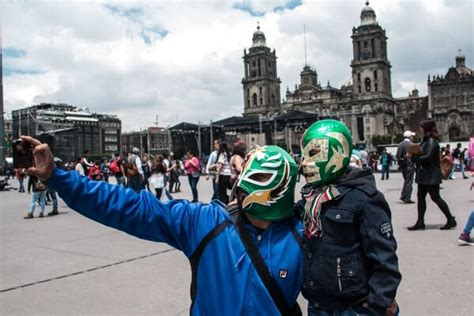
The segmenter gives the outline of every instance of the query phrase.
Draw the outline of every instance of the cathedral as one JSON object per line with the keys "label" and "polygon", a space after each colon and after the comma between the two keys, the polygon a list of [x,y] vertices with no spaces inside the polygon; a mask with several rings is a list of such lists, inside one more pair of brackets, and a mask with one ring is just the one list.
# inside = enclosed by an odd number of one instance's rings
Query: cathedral
{"label": "cathedral", "polygon": [[182,148],[192,148],[206,154],[212,149],[213,137],[229,140],[240,138],[250,146],[255,145],[276,144],[294,153],[300,152],[300,140],[307,127],[317,120],[330,118],[343,121],[352,132],[354,144],[365,144],[369,150],[375,150],[377,145],[398,143],[406,129],[418,133],[421,121],[432,118],[436,121],[442,142],[465,141],[474,136],[474,72],[465,65],[465,58],[461,53],[455,58],[456,66],[449,69],[446,75],[428,76],[428,96],[420,96],[416,87],[405,97],[394,98],[392,94],[391,81],[391,65],[387,53],[387,38],[385,30],[378,24],[375,12],[367,2],[360,15],[360,25],[352,28],[352,37],[353,57],[350,63],[351,69],[351,80],[339,88],[331,86],[329,82],[324,85],[319,82],[317,70],[306,64],[300,72],[300,81],[292,91],[288,87],[282,101],[280,87],[281,81],[278,75],[276,50],[267,46],[265,34],[258,25],[252,37],[252,46],[243,52],[244,75],[242,79],[244,112],[242,116],[234,116],[213,122],[208,128],[211,135],[209,140],[197,125],[191,128],[189,123],[179,124],[171,129],[175,139],[182,138]]}
{"label": "cathedral", "polygon": [[[350,129],[353,135],[354,143],[363,143],[372,146],[374,138],[381,137],[388,143],[393,142],[396,134],[400,134],[406,129],[417,130],[421,120],[433,117],[441,126],[442,131],[447,133],[444,142],[458,138],[467,138],[472,131],[473,117],[472,109],[473,91],[472,71],[464,65],[464,59],[457,58],[457,67],[442,78],[437,77],[428,83],[429,91],[436,93],[431,97],[420,97],[416,88],[406,98],[393,98],[391,86],[391,65],[387,55],[387,37],[384,29],[378,24],[375,12],[367,2],[360,15],[360,25],[352,29],[353,58],[351,62],[351,81],[339,88],[333,87],[328,82],[326,86],[319,84],[317,71],[306,64],[300,74],[300,83],[296,85],[294,90],[287,89],[283,103],[280,94],[280,80],[277,73],[277,61],[276,51],[267,46],[265,35],[258,26],[252,37],[252,47],[244,51],[244,76],[242,80],[244,100],[244,117],[255,116],[269,120],[294,111],[317,114],[318,119],[333,118],[343,121]],[[461,93],[461,97],[442,98],[441,95],[452,95],[453,91]]]}

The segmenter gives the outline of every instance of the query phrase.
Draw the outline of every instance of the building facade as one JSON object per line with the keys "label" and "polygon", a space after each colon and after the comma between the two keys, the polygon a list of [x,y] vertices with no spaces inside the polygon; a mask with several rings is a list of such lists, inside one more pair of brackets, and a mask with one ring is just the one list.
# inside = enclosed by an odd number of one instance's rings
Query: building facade
{"label": "building facade", "polygon": [[18,138],[21,135],[29,135],[41,139],[50,145],[55,155],[64,160],[71,161],[78,158],[82,153],[87,152],[93,155],[108,155],[120,149],[121,121],[117,116],[92,113],[86,108],[80,109],[74,106],[65,104],[58,104],[42,103],[26,108],[12,111],[13,131],[14,138]]}
{"label": "building facade", "polygon": [[135,147],[139,149],[142,155],[146,154],[155,155],[166,153],[169,153],[171,148],[171,142],[170,133],[169,129],[158,127],[150,127],[146,129],[141,131],[135,131],[124,133],[122,135],[122,145],[121,150],[123,154],[131,153],[133,148]]}
{"label": "building facade", "polygon": [[467,140],[470,136],[474,136],[474,72],[465,65],[465,56],[460,53],[455,59],[455,67],[451,67],[444,76],[437,75],[432,78],[428,77],[429,107],[429,115],[436,121],[441,140],[447,142],[452,141]]}
{"label": "building facade", "polygon": [[[360,15],[360,25],[352,28],[352,35],[353,57],[351,61],[351,80],[339,88],[334,87],[328,82],[323,86],[318,80],[317,70],[306,64],[300,74],[300,83],[295,85],[294,91],[287,88],[285,98],[282,103],[269,106],[257,102],[257,106],[251,107],[256,104],[249,95],[254,91],[258,91],[263,82],[262,80],[243,80],[244,98],[244,116],[259,114],[269,118],[293,111],[299,111],[316,114],[320,119],[333,118],[343,121],[350,128],[355,143],[363,143],[370,145],[375,137],[386,136],[389,143],[395,139],[395,135],[402,133],[412,120],[411,116],[428,98],[411,95],[407,98],[393,98],[391,84],[391,66],[387,52],[387,38],[385,30],[378,24],[375,12],[367,2]],[[253,46],[257,43],[259,48],[265,45],[265,41],[255,39],[266,38],[258,28],[253,37]],[[244,55],[245,79],[247,76],[249,67],[246,61],[248,57]],[[279,81],[273,81],[273,86],[279,85]],[[397,117],[397,111],[405,116]],[[265,50],[269,55],[270,48]],[[276,63],[274,73],[276,73]]]}

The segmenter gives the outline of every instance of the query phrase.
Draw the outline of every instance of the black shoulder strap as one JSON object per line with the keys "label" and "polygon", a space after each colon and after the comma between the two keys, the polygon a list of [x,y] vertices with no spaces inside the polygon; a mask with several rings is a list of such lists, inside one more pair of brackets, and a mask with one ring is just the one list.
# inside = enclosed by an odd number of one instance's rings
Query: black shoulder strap
{"label": "black shoulder strap", "polygon": [[238,233],[257,272],[273,300],[282,316],[297,315],[301,315],[301,311],[298,304],[292,307],[289,307],[277,283],[272,277],[264,260],[246,228],[241,215],[239,214],[236,225]]}
{"label": "black shoulder strap", "polygon": [[296,230],[296,229],[292,222],[290,220],[290,228],[293,235],[299,246],[301,250],[302,252],[303,250],[303,244],[301,236],[300,236]]}
{"label": "black shoulder strap", "polygon": [[233,223],[227,220],[218,225],[207,234],[199,244],[196,249],[190,257],[190,261],[192,272],[191,290],[190,288],[192,304],[191,307],[191,312],[195,299],[196,295],[197,283],[197,271],[199,262],[203,252],[208,243],[214,238],[221,233],[223,229],[232,224]]}

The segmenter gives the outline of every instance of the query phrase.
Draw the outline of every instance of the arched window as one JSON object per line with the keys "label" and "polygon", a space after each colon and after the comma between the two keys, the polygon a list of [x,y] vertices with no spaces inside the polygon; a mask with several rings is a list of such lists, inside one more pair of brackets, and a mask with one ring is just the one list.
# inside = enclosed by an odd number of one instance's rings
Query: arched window
{"label": "arched window", "polygon": [[361,74],[359,73],[357,74],[358,82],[362,81],[361,80]]}
{"label": "arched window", "polygon": [[372,91],[371,90],[371,82],[370,78],[366,77],[368,78],[365,78],[365,90],[368,92]]}
{"label": "arched window", "polygon": [[377,71],[376,69],[373,73],[374,79],[377,79]]}
{"label": "arched window", "polygon": [[271,99],[272,104],[275,105],[275,96],[276,95],[272,94]]}
{"label": "arched window", "polygon": [[361,93],[361,85],[358,85],[358,92]]}
{"label": "arched window", "polygon": [[257,95],[255,92],[252,96],[253,102],[253,106],[257,106],[258,105],[257,102]]}

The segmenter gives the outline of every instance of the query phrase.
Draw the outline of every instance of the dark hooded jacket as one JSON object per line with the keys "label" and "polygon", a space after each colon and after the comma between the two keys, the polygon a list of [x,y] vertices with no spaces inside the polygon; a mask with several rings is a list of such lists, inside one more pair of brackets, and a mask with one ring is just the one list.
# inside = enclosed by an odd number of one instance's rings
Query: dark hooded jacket
{"label": "dark hooded jacket", "polygon": [[[370,169],[362,169],[350,168],[343,178],[334,184],[340,193],[338,198],[322,204],[320,217],[322,226],[322,237],[304,238],[304,264],[302,293],[309,303],[309,310],[324,310],[341,309],[369,302],[369,315],[383,315],[385,309],[393,303],[398,286],[401,280],[396,252],[397,247],[393,232],[390,209],[382,193],[376,189],[374,177]],[[304,199],[297,203],[298,212],[304,212]],[[303,189],[303,194],[310,191],[311,187],[307,185]]]}

